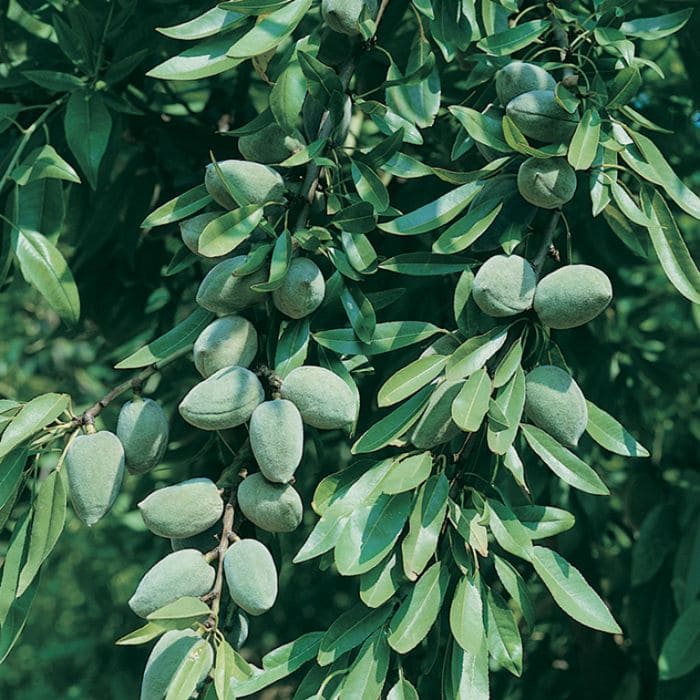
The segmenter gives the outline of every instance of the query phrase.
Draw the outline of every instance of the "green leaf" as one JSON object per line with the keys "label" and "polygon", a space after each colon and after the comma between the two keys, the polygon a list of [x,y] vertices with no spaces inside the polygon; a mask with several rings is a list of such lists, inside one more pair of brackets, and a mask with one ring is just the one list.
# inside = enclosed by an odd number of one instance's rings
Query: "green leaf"
{"label": "green leaf", "polygon": [[510,149],[522,154],[537,158],[550,158],[556,156],[562,156],[566,155],[567,149],[566,145],[559,143],[543,146],[536,148],[531,145],[525,136],[510,117],[506,115],[502,118],[503,135]]}
{"label": "green leaf", "polygon": [[32,603],[36,593],[39,581],[37,579],[22,596],[13,601],[4,619],[0,633],[0,665],[4,662],[10,652],[18,640],[25,626]]}
{"label": "green leaf", "polygon": [[311,5],[311,0],[294,0],[282,8],[264,16],[256,23],[254,27],[231,45],[226,53],[227,56],[240,59],[250,58],[267,52],[276,47],[291,34],[299,23],[307,13]]}
{"label": "green leaf", "polygon": [[419,419],[422,409],[427,404],[434,387],[428,386],[421,390],[393,411],[376,422],[354,443],[351,449],[352,454],[364,454],[381,449],[406,432]]}
{"label": "green leaf", "polygon": [[591,402],[586,400],[588,412],[588,421],[586,430],[591,437],[599,444],[610,451],[623,456],[636,457],[648,457],[649,453],[617,420]]}
{"label": "green leaf", "polygon": [[289,134],[297,127],[299,118],[306,95],[306,80],[298,61],[291,61],[280,74],[272,88],[269,99],[270,108],[276,122]]}
{"label": "green leaf", "polygon": [[320,345],[339,354],[376,355],[409,346],[427,339],[442,330],[431,323],[419,321],[397,321],[377,324],[371,343],[363,343],[357,339],[352,329],[338,329],[318,332],[313,334],[314,339]]}
{"label": "green leaf", "polygon": [[535,611],[530,596],[528,588],[525,582],[514,566],[504,559],[494,555],[495,570],[501,582],[516,606],[521,612],[528,625],[533,628],[535,621]]}
{"label": "green leaf", "polygon": [[80,179],[74,168],[61,157],[52,146],[46,144],[29,155],[23,163],[15,168],[11,174],[12,179],[18,184],[23,186],[29,183],[45,178],[63,180],[71,182],[80,183]]}
{"label": "green leaf", "polygon": [[369,639],[364,644],[353,663],[345,679],[340,692],[342,698],[362,698],[362,700],[379,700],[381,696],[389,666],[390,658],[390,653],[383,630],[379,630]]}
{"label": "green leaf", "polygon": [[641,39],[652,40],[663,38],[668,36],[680,30],[687,22],[692,14],[692,8],[689,8],[658,16],[647,18],[641,18],[624,22],[620,27],[620,31],[629,36],[633,36]]}
{"label": "green leaf", "polygon": [[410,396],[439,376],[446,364],[447,358],[441,355],[429,355],[415,360],[399,370],[386,380],[379,390],[377,396],[378,407],[384,407],[392,405]]}
{"label": "green leaf", "polygon": [[481,39],[477,44],[478,48],[491,55],[502,56],[509,55],[531,44],[552,26],[548,20],[531,20],[506,30],[492,34]]}
{"label": "green leaf", "polygon": [[359,340],[365,343],[370,343],[374,335],[376,324],[376,316],[371,303],[358,285],[347,282],[342,285],[340,296],[341,302],[355,334]]}
{"label": "green leaf", "polygon": [[198,252],[202,255],[208,257],[216,257],[227,255],[248,239],[250,235],[256,228],[262,219],[263,215],[263,207],[259,205],[247,205],[226,213],[209,222],[205,227],[200,235],[198,242]]}
{"label": "green leaf", "polygon": [[407,214],[401,216],[389,222],[379,224],[378,228],[388,233],[399,235],[416,235],[432,231],[454,219],[471,201],[481,189],[481,183],[468,183],[452,190],[433,201]]}
{"label": "green leaf", "polygon": [[267,282],[255,284],[250,287],[256,291],[263,292],[273,291],[281,286],[287,274],[292,257],[292,239],[289,232],[286,228],[276,239],[271,258],[269,274]]}
{"label": "green leaf", "polygon": [[508,327],[497,327],[481,335],[470,338],[459,346],[448,359],[447,366],[447,380],[467,377],[483,367],[488,360],[499,351],[507,339]]}
{"label": "green leaf", "polygon": [[609,490],[592,468],[542,430],[534,426],[526,424],[521,424],[521,428],[529,446],[558,477],[573,487],[590,494],[599,495],[609,495]]}
{"label": "green leaf", "polygon": [[303,319],[287,321],[282,330],[275,351],[275,373],[283,378],[293,370],[303,364],[307,356],[310,333],[310,324],[309,317],[301,318]]}
{"label": "green leaf", "polygon": [[41,87],[53,92],[67,92],[84,87],[84,81],[78,76],[68,73],[58,71],[46,70],[29,70],[22,71],[22,75]]}
{"label": "green leaf", "polygon": [[196,80],[217,75],[233,68],[242,62],[242,58],[232,58],[226,55],[231,46],[234,38],[242,36],[245,30],[239,27],[233,35],[229,34],[204,41],[157,65],[145,74],[149,77],[164,80],[182,81],[187,80]]}
{"label": "green leaf", "polygon": [[404,573],[409,580],[415,581],[425,568],[437,549],[439,537],[446,514],[450,484],[444,474],[440,474],[431,477],[422,485],[414,502],[409,521],[409,530],[402,542],[401,548]]}
{"label": "green leaf", "polygon": [[481,206],[470,208],[467,214],[459,219],[448,227],[433,244],[432,248],[433,252],[443,255],[450,255],[465,250],[478,240],[490,227],[500,213],[503,207],[503,202],[494,205],[492,201],[487,201]]}
{"label": "green leaf", "polygon": [[23,472],[28,455],[28,450],[25,446],[13,450],[6,454],[0,461],[0,509],[10,502],[17,490],[21,482]]}
{"label": "green leaf", "polygon": [[602,600],[585,580],[578,570],[557,553],[544,547],[535,546],[533,564],[536,572],[549,590],[556,603],[571,617],[584,625],[601,631],[620,635],[621,630]]}
{"label": "green leaf", "polygon": [[486,369],[482,368],[469,377],[452,403],[452,417],[456,424],[465,432],[474,432],[478,430],[489,409],[489,401],[492,388],[490,378]]}
{"label": "green leaf", "polygon": [[516,341],[505,353],[495,369],[493,381],[494,388],[500,388],[510,381],[520,365],[523,353],[523,349],[522,338],[519,337]]}
{"label": "green leaf", "polygon": [[65,394],[49,393],[37,397],[25,404],[17,415],[3,433],[0,442],[0,458],[5,458],[13,449],[21,444],[55,420],[68,408],[70,401],[69,396]]}
{"label": "green leaf", "polygon": [[232,2],[224,2],[219,5],[223,9],[239,11],[251,15],[256,15],[267,14],[279,9],[288,4],[291,0],[235,0]]}
{"label": "green leaf", "polygon": [[664,642],[658,660],[659,676],[661,680],[669,680],[681,677],[693,671],[700,663],[700,600],[695,602],[683,611],[675,622]]}
{"label": "green leaf", "polygon": [[32,514],[32,510],[27,510],[18,520],[15,525],[4,558],[2,572],[2,579],[0,583],[0,627],[4,630],[9,612],[16,599],[16,594],[20,573],[25,561],[28,543],[28,535]]}
{"label": "green leaf", "polygon": [[232,689],[232,683],[236,677],[242,676],[239,669],[237,653],[227,641],[223,639],[218,644],[216,651],[215,665],[213,671],[213,677],[215,690],[218,700],[235,700],[235,696]]}
{"label": "green leaf", "polygon": [[347,652],[359,646],[387,620],[392,611],[391,605],[375,609],[369,609],[362,604],[358,604],[337,618],[328,629],[321,641],[317,658],[319,665],[327,666]]}
{"label": "green leaf", "polygon": [[377,255],[375,250],[368,238],[363,234],[354,234],[347,231],[342,231],[341,236],[343,248],[352,267],[359,272],[368,274],[375,271],[377,264]]}
{"label": "green leaf", "polygon": [[508,607],[503,599],[496,593],[489,589],[486,599],[487,621],[487,641],[490,655],[499,666],[505,669],[519,678],[522,672],[523,652],[521,636],[513,613]]}
{"label": "green leaf", "polygon": [[213,201],[212,197],[208,193],[204,184],[196,186],[162,205],[149,215],[144,220],[141,224],[141,228],[147,228],[160,226],[172,223],[183,219],[198,212],[208,204]]}
{"label": "green leaf", "polygon": [[190,649],[169,683],[165,700],[189,700],[197,687],[200,678],[208,672],[211,667],[210,646],[206,640],[200,638]]}
{"label": "green leaf", "polygon": [[450,580],[449,568],[440,562],[436,562],[421,576],[392,618],[388,630],[388,642],[392,649],[404,655],[413,649],[424,640],[435,623],[444,599]]}
{"label": "green leaf", "polygon": [[448,257],[441,255],[423,252],[401,254],[387,259],[380,263],[379,268],[400,274],[412,276],[429,276],[444,275],[463,272],[473,261],[455,256]]}
{"label": "green leaf", "polygon": [[505,140],[501,118],[494,117],[492,113],[481,113],[474,109],[457,105],[453,105],[448,108],[450,112],[458,121],[472,139],[497,151],[511,154],[512,149]]}
{"label": "green leaf", "polygon": [[149,622],[141,627],[119,638],[115,643],[116,645],[133,646],[144,644],[156,638],[167,631],[165,627]]}
{"label": "green leaf", "polygon": [[24,279],[39,291],[53,309],[68,323],[76,324],[80,316],[80,299],[75,281],[64,257],[51,241],[39,232],[12,228],[12,245]]}
{"label": "green leaf", "polygon": [[288,157],[279,163],[279,167],[286,167],[290,168],[305,164],[312,160],[316,159],[324,150],[328,142],[328,138],[324,137],[313,141]]}
{"label": "green leaf", "polygon": [[520,522],[529,532],[529,537],[534,540],[552,537],[571,529],[575,523],[574,515],[562,509],[550,506],[528,505],[513,507],[513,512]]}
{"label": "green leaf", "polygon": [[59,472],[53,471],[44,481],[40,487],[38,495],[34,503],[34,513],[26,562],[19,577],[16,597],[21,596],[30,586],[42,565],[51,553],[63,530],[66,514],[67,496],[64,484]]}
{"label": "green leaf", "polygon": [[215,7],[192,19],[179,24],[167,27],[157,27],[156,31],[170,38],[190,41],[208,38],[233,27],[245,19],[246,15],[233,11],[229,11]]}
{"label": "green leaf", "polygon": [[[518,425],[523,413],[525,401],[525,375],[522,367],[518,367],[515,373],[505,386],[498,390],[494,401],[490,406],[487,441],[490,450],[495,454],[506,455],[511,447],[518,430]],[[502,430],[494,419],[492,407],[499,409],[509,426]]]}
{"label": "green leaf", "polygon": [[209,606],[198,598],[190,597],[182,597],[175,601],[166,605],[151,613],[146,617],[150,621],[171,620],[192,620],[192,624],[196,621],[206,619],[211,613]]}
{"label": "green leaf", "polygon": [[376,225],[376,217],[373,206],[368,202],[358,202],[342,209],[332,217],[332,223],[344,231],[361,234],[370,232],[374,230]]}
{"label": "green leaf", "polygon": [[682,295],[694,303],[700,303],[700,273],[683,239],[673,216],[663,198],[656,190],[650,198],[643,189],[641,200],[643,211],[652,223],[647,230],[660,263],[669,280]]}
{"label": "green leaf", "polygon": [[452,634],[461,648],[467,652],[476,655],[481,647],[485,640],[485,631],[483,621],[483,613],[482,600],[480,592],[480,579],[478,573],[474,577],[467,575],[462,576],[457,585],[451,605],[449,618]]}
{"label": "green leaf", "polygon": [[530,533],[519,520],[517,516],[504,504],[494,499],[487,499],[488,524],[498,544],[506,551],[527,561],[531,561],[533,554],[533,548]]}
{"label": "green leaf", "polygon": [[293,563],[298,564],[322,555],[334,548],[347,522],[349,517],[347,513],[339,513],[335,510],[330,510],[323,513],[322,517],[316,524],[303,545],[293,559]]}
{"label": "green leaf", "polygon": [[235,681],[232,685],[233,694],[237,698],[251,695],[288,676],[294,672],[317,655],[323,632],[311,632],[303,635],[296,640],[280,647],[268,653],[262,658],[263,669],[254,674],[250,679],[243,681]]}
{"label": "green leaf", "polygon": [[376,213],[380,214],[388,208],[389,204],[389,194],[383,182],[370,166],[359,160],[351,160],[351,175],[357,191],[362,200],[371,204]]}
{"label": "green leaf", "polygon": [[387,700],[420,700],[418,693],[414,686],[405,678],[401,677],[393,687],[388,691]]}
{"label": "green leaf", "polygon": [[567,159],[570,165],[576,170],[586,170],[590,168],[594,161],[597,151],[600,136],[601,122],[599,114],[593,107],[585,111],[578,125],[570,143],[567,155]]}
{"label": "green leaf", "polygon": [[65,133],[68,144],[93,189],[95,189],[97,184],[99,166],[106,151],[110,136],[112,125],[112,119],[101,94],[85,90],[77,90],[71,94],[67,104],[64,120]]}
{"label": "green leaf", "polygon": [[398,562],[396,553],[392,553],[381,563],[360,576],[360,598],[364,604],[372,608],[376,608],[387,602],[397,591],[403,579],[401,571],[401,566]]}
{"label": "green leaf", "polygon": [[632,100],[642,86],[642,80],[639,69],[635,66],[628,65],[618,72],[609,87],[607,108],[611,110],[619,108],[625,105]]}
{"label": "green leaf", "polygon": [[309,93],[325,108],[329,105],[334,93],[343,93],[343,85],[337,73],[329,66],[325,64],[310,54],[303,51],[297,51],[297,58],[302,72],[306,79]]}
{"label": "green leaf", "polygon": [[430,452],[426,452],[400,457],[392,462],[390,468],[381,481],[381,491],[386,494],[394,494],[412,490],[421,485],[430,475],[432,468],[432,456]]}
{"label": "green leaf", "polygon": [[210,322],[214,316],[214,314],[198,307],[186,318],[165,334],[154,340],[115,365],[115,369],[131,369],[145,367],[164,360],[192,345],[200,333]]}
{"label": "green leaf", "polygon": [[351,515],[335,547],[335,563],[339,573],[345,576],[357,575],[367,572],[379,563],[389,552],[398,538],[409,515],[411,504],[411,494],[403,493],[394,496],[382,495],[378,496],[374,503],[357,508]]}
{"label": "green leaf", "polygon": [[636,147],[629,145],[621,152],[622,157],[629,166],[643,178],[662,187],[670,198],[682,209],[697,219],[700,219],[700,197],[689,188],[685,184],[672,169],[661,152],[651,139],[636,131],[631,130],[627,132],[634,141]]}
{"label": "green leaf", "polygon": [[469,700],[489,700],[489,676],[488,649],[486,637],[485,634],[477,651],[465,650],[457,644],[453,645],[450,663],[450,680],[453,691],[451,697],[458,698],[469,698]]}

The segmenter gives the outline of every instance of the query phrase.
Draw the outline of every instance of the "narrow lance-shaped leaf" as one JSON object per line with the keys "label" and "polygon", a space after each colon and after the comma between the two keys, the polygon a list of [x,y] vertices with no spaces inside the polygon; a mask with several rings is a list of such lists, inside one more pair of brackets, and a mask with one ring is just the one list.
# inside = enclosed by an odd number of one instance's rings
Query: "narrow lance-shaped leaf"
{"label": "narrow lance-shaped leaf", "polygon": [[586,170],[591,167],[596,155],[599,141],[601,125],[600,117],[596,109],[591,108],[585,111],[578,125],[570,143],[567,158],[571,166],[576,170]]}
{"label": "narrow lance-shaped leaf", "polygon": [[388,630],[388,644],[396,651],[402,654],[408,653],[425,639],[438,616],[446,592],[449,585],[450,576],[448,567],[440,562],[436,562],[423,574],[392,618]]}
{"label": "narrow lance-shaped leaf", "polygon": [[586,430],[591,437],[603,447],[617,454],[632,457],[649,457],[649,452],[614,418],[591,402],[587,400],[588,420]]}
{"label": "narrow lance-shaped leaf", "polygon": [[522,423],[521,428],[528,444],[531,448],[557,476],[570,485],[582,491],[596,495],[606,495],[610,493],[608,489],[594,470],[566,448],[561,445],[544,431],[532,425]]}
{"label": "narrow lance-shaped leaf", "polygon": [[467,432],[474,432],[479,429],[488,410],[491,391],[491,381],[487,371],[482,368],[468,378],[452,404],[452,418],[461,429]]}
{"label": "narrow lance-shaped leaf", "polygon": [[147,228],[165,225],[171,223],[181,220],[191,215],[196,213],[213,200],[208,193],[204,184],[200,184],[175,197],[159,207],[144,219],[140,227]]}
{"label": "narrow lance-shaped leaf", "polygon": [[620,634],[621,630],[605,604],[585,580],[578,570],[557,553],[544,547],[536,546],[534,550],[533,564],[537,573],[549,590],[557,604],[571,617],[586,626],[605,632]]}
{"label": "narrow lance-shaped leaf", "polygon": [[482,187],[481,183],[469,183],[454,189],[435,200],[407,214],[401,216],[389,222],[379,224],[378,227],[385,232],[398,235],[416,235],[431,231],[449,222],[463,210],[476,195]]}
{"label": "narrow lance-shaped leaf", "polygon": [[377,401],[380,408],[392,405],[406,398],[425,386],[439,375],[447,362],[447,357],[437,354],[418,358],[396,372],[384,382],[377,393]]}

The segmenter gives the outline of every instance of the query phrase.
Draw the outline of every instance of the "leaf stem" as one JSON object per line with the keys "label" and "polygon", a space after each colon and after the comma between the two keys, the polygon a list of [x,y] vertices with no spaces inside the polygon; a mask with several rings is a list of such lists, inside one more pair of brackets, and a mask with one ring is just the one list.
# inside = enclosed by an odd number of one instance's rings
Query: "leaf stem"
{"label": "leaf stem", "polygon": [[23,152],[35,131],[43,124],[50,115],[63,101],[65,97],[61,97],[49,105],[33,124],[25,129],[22,137],[4,173],[0,179],[0,193],[2,193],[3,189],[20,158]]}

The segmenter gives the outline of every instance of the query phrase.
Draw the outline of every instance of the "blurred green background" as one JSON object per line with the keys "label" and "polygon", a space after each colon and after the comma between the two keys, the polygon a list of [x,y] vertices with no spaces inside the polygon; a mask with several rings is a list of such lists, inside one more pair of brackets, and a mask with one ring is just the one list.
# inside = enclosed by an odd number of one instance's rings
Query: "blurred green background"
{"label": "blurred green background", "polygon": [[[614,458],[585,438],[580,455],[601,473],[613,492],[610,498],[595,498],[550,484],[535,461],[528,464],[528,476],[538,502],[564,506],[576,514],[576,528],[557,538],[556,546],[607,599],[626,632],[622,640],[575,625],[544,595],[538,595],[538,625],[526,638],[525,673],[520,681],[503,672],[492,675],[493,697],[499,700],[583,699],[700,699],[699,669],[675,682],[657,683],[656,661],[661,644],[681,610],[700,593],[699,359],[700,312],[671,289],[654,258],[635,257],[610,231],[601,217],[591,220],[585,190],[570,215],[576,258],[602,267],[612,279],[616,298],[605,316],[580,329],[557,333],[555,337],[588,398],[618,418],[652,453],[651,460]],[[110,61],[137,55],[129,73],[111,85],[115,124],[98,188],[67,187],[62,237],[81,293],[83,319],[79,328],[69,331],[21,279],[9,279],[0,298],[0,396],[23,400],[53,390],[71,393],[78,409],[88,406],[119,380],[110,366],[140,344],[169,328],[190,306],[201,271],[194,266],[171,278],[160,274],[179,245],[176,225],[144,233],[138,226],[156,199],[162,202],[199,182],[211,148],[219,158],[235,155],[234,140],[214,134],[225,122],[238,127],[251,119],[265,85],[247,63],[232,73],[193,83],[165,84],[143,77],[145,71],[181,46],[155,33],[154,27],[173,24],[203,11],[202,3],[149,0],[127,15],[122,28],[106,37],[105,54]],[[217,477],[221,463],[213,451],[201,453],[202,437],[185,428],[174,407],[196,377],[188,359],[181,359],[145,388],[156,394],[172,418],[173,443],[163,466],[149,476],[129,478],[113,512],[91,530],[71,517],[45,571],[24,635],[0,671],[0,698],[10,700],[128,700],[136,697],[148,647],[114,647],[114,641],[140,624],[125,604],[144,571],[169,550],[169,544],[145,532],[134,504],[154,487],[195,474]],[[677,37],[643,44],[643,53],[662,65],[665,80],[647,70],[645,87],[633,106],[674,134],[653,136],[674,168],[696,192],[700,185],[700,11]],[[257,662],[264,652],[307,631],[324,629],[355,600],[357,582],[319,571],[316,561],[293,567],[289,562],[316,519],[309,507],[302,529],[271,544],[283,554],[280,601],[268,615],[254,620],[244,655]],[[66,57],[42,33],[54,14],[78,5],[101,26],[108,4],[101,2],[13,2],[0,2],[3,50],[21,58],[20,68],[66,69]],[[297,480],[307,505],[319,477],[345,466],[350,455],[335,433],[310,442]],[[429,294],[407,294],[392,311],[449,327],[455,278],[436,281]],[[26,104],[39,104],[43,90],[18,78],[18,67],[0,70],[0,92]],[[450,167],[447,158],[453,134],[439,121],[419,153],[432,164]],[[425,180],[391,185],[398,207],[429,196]],[[692,2],[626,2],[639,17],[692,6]],[[679,224],[697,260],[700,247],[700,223],[682,215]],[[15,136],[0,132],[0,164],[5,160]],[[379,377],[363,380],[364,399],[369,407]],[[114,428],[118,404],[102,415],[104,426]],[[291,684],[283,684],[263,697],[289,697]],[[378,370],[385,377],[395,357]],[[467,170],[469,153],[457,165]],[[459,75],[449,89],[459,92]]]}

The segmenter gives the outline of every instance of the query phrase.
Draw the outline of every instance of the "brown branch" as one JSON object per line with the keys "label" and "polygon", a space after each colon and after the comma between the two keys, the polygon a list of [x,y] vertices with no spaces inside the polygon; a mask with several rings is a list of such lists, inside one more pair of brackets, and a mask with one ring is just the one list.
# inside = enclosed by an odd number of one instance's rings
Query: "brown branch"
{"label": "brown branch", "polygon": [[218,559],[216,576],[213,588],[205,597],[206,602],[210,603],[211,615],[204,624],[207,629],[215,629],[217,626],[221,603],[224,579],[224,558],[229,547],[238,537],[234,530],[235,506],[238,483],[246,476],[244,466],[251,454],[249,439],[246,440],[239,449],[231,465],[225,470],[224,474],[236,471],[238,476],[232,483],[230,493],[224,511],[221,536],[218,547],[209,554]]}
{"label": "brown branch", "polygon": [[85,426],[94,424],[95,418],[114,400],[124,393],[130,390],[138,391],[144,382],[151,376],[159,371],[164,367],[188,352],[191,348],[188,346],[175,353],[162,361],[159,361],[143,369],[134,376],[118,385],[111,390],[98,401],[80,415],[73,418],[72,425],[76,426],[83,425]]}

